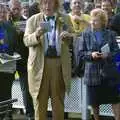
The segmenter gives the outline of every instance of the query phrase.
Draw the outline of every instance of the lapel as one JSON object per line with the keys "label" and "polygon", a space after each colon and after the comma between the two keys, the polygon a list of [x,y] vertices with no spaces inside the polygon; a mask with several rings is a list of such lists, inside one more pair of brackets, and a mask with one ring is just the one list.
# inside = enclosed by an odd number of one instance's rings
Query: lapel
{"label": "lapel", "polygon": [[108,43],[109,36],[108,32],[109,33],[107,29],[104,29],[103,32],[103,41],[101,46],[103,46],[107,43]]}
{"label": "lapel", "polygon": [[[44,20],[44,14],[41,12],[36,20],[36,28],[40,26],[40,22],[43,22]],[[44,44],[44,39],[45,39],[43,34],[42,38],[43,40],[41,42],[42,47]]]}
{"label": "lapel", "polygon": [[39,13],[38,19],[37,17],[36,20],[36,27],[39,27],[40,26],[40,22],[43,22],[44,21],[44,17],[43,13]]}
{"label": "lapel", "polygon": [[63,25],[62,22],[63,18],[62,14],[61,14],[58,12],[57,11],[56,18],[56,28],[58,31],[58,33],[59,35],[62,30]]}
{"label": "lapel", "polygon": [[93,50],[97,50],[99,46],[98,46],[94,33],[91,28],[88,28],[87,31],[88,34],[86,34],[85,38],[87,41],[88,49]]}
{"label": "lapel", "polygon": [[57,36],[56,41],[57,42],[56,47],[58,53],[61,54],[61,39],[60,41],[59,36],[62,30],[62,25],[60,20],[64,19],[63,18],[62,16],[58,11],[56,14],[56,32]]}

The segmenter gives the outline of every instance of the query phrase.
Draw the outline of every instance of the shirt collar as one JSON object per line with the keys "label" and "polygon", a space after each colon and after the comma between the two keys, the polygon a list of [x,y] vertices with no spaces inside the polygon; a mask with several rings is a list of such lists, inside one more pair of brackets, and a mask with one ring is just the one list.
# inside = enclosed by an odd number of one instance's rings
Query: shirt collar
{"label": "shirt collar", "polygon": [[[47,18],[48,16],[44,14],[44,18],[46,22],[47,20]],[[54,13],[53,16],[55,16],[55,20],[56,22],[57,15],[58,14]]]}

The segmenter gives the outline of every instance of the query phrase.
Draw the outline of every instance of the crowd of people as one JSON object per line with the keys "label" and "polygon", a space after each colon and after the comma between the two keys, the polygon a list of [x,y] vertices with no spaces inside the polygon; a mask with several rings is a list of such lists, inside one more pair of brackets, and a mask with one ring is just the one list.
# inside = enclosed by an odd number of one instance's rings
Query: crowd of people
{"label": "crowd of people", "polygon": [[[77,77],[81,77],[85,84],[87,89],[88,97],[87,96],[88,105],[91,105],[93,111],[93,115],[95,120],[100,120],[99,113],[99,106],[102,104],[112,104],[113,111],[115,120],[120,120],[120,66],[118,63],[116,66],[116,61],[120,61],[120,50],[116,40],[116,37],[120,35],[120,22],[119,3],[114,3],[113,5],[113,0],[102,0],[98,2],[90,4],[90,7],[85,1],[81,0],[74,0],[68,1],[63,4],[64,9],[61,11],[60,0],[40,0],[39,3],[36,2],[31,5],[27,3],[23,3],[18,0],[10,0],[7,5],[0,2],[0,53],[6,53],[13,56],[16,51],[21,57],[21,59],[16,61],[16,70],[10,71],[5,71],[2,69],[0,69],[0,75],[2,83],[0,86],[0,101],[6,100],[11,98],[11,90],[15,72],[17,71],[19,75],[20,84],[23,95],[23,98],[26,111],[26,115],[28,120],[47,120],[47,111],[48,99],[51,98],[52,112],[52,118],[55,120],[64,120],[64,102],[65,92],[70,93],[71,80]],[[9,116],[10,120],[12,119],[12,114],[10,111]],[[4,114],[0,118],[4,119]],[[81,62],[82,62],[82,66],[79,66]],[[82,68],[82,76],[80,73]],[[9,66],[12,66],[10,62]],[[19,25],[23,24],[22,27]]]}
{"label": "crowd of people", "polygon": [[[12,84],[14,79],[15,73],[17,71],[19,75],[19,79],[21,88],[23,95],[23,99],[25,107],[26,113],[27,118],[30,119],[29,118],[33,119],[34,115],[34,111],[32,99],[31,95],[29,94],[27,76],[27,66],[28,50],[25,46],[23,42],[24,30],[25,25],[24,25],[29,16],[29,4],[25,3],[23,4],[20,2],[16,0],[11,0],[7,5],[3,3],[0,4],[0,34],[1,38],[0,36],[1,45],[0,43],[1,48],[0,53],[6,53],[10,55],[14,55],[15,52],[21,55],[21,59],[17,61],[16,66],[16,70],[13,71],[7,72],[3,70],[0,71],[2,83],[0,86],[0,97],[1,95],[0,101],[7,100],[11,98],[11,92]],[[7,117],[9,117],[10,120],[12,119],[12,112],[10,112]],[[0,118],[3,119],[9,119],[7,118],[3,118],[5,117],[4,113],[3,115],[0,115]],[[12,67],[14,63],[8,63],[9,66]],[[3,69],[2,65],[1,68],[2,69]],[[23,27],[20,27],[21,26]],[[5,47],[6,46],[8,47]]]}

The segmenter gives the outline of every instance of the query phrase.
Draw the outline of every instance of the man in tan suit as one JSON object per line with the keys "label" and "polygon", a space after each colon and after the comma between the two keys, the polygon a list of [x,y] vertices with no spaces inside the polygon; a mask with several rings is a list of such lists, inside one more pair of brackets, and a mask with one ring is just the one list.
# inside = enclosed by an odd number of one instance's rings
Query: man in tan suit
{"label": "man in tan suit", "polygon": [[25,32],[24,38],[24,42],[27,47],[29,47],[28,68],[28,75],[29,89],[33,99],[35,112],[35,120],[47,120],[46,116],[47,110],[48,100],[49,96],[51,98],[53,118],[55,120],[64,120],[64,101],[65,91],[68,87],[70,82],[71,76],[71,58],[69,50],[69,45],[71,42],[71,38],[72,38],[70,33],[71,31],[71,24],[68,16],[65,15],[58,12],[59,7],[59,3],[58,0],[41,0],[40,6],[41,10],[40,11],[42,12],[35,15],[28,19]]}

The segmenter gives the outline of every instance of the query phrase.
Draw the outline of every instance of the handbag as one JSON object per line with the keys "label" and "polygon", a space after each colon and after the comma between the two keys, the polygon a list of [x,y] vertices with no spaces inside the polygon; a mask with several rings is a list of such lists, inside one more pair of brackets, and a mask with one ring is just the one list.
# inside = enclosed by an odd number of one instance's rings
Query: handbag
{"label": "handbag", "polygon": [[107,63],[105,64],[104,64],[101,70],[101,73],[100,73],[103,80],[103,82],[107,83],[108,86],[112,86],[116,85],[120,83],[120,73],[117,68],[115,63],[110,63],[112,64]]}
{"label": "handbag", "polygon": [[[113,56],[112,56],[108,59],[105,61],[104,62],[102,66],[101,73],[102,78],[104,83],[107,83],[108,86],[113,86],[119,84],[120,84],[120,49],[117,49],[117,47],[115,52],[110,51],[112,50],[108,50],[112,53],[113,53]],[[111,47],[112,49],[112,46]]]}

